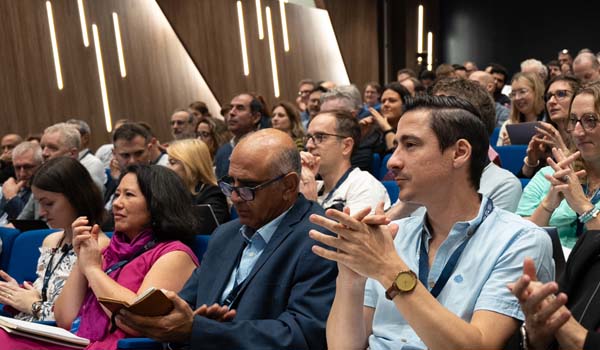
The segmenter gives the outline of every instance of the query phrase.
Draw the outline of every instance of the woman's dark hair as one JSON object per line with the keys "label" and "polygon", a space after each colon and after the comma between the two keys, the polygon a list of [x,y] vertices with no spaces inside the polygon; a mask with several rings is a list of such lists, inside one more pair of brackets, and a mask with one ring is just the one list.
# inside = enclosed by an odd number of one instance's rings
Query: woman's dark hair
{"label": "woman's dark hair", "polygon": [[157,241],[178,240],[188,245],[193,244],[194,234],[193,228],[196,226],[196,220],[191,210],[192,206],[191,195],[178,175],[168,168],[158,165],[130,165],[121,176],[121,180],[126,175],[131,173],[136,175],[138,185],[146,201],[148,210],[150,213],[152,229]]}
{"label": "woman's dark hair", "polygon": [[564,75],[560,75],[553,78],[548,82],[544,91],[544,103],[545,101],[544,107],[546,114],[548,117],[546,121],[558,129],[558,125],[549,117],[550,115],[547,109],[547,103],[546,96],[551,85],[557,82],[562,81],[566,83],[572,88],[572,94],[571,101],[575,95],[581,87],[581,81],[576,77],[572,75]]}
{"label": "woman's dark hair", "polygon": [[94,182],[85,167],[78,161],[72,158],[66,157],[60,157],[51,159],[42,164],[35,174],[32,180],[32,186],[45,191],[59,193],[64,195],[75,210],[78,216],[86,216],[91,224],[99,224],[103,221],[105,214],[102,195],[99,188]]}
{"label": "woman's dark hair", "polygon": [[392,82],[390,83],[389,83],[383,88],[382,93],[386,91],[387,90],[391,90],[397,93],[401,98],[403,104],[405,104],[407,100],[407,98],[411,97],[410,93],[407,88],[398,82]]}

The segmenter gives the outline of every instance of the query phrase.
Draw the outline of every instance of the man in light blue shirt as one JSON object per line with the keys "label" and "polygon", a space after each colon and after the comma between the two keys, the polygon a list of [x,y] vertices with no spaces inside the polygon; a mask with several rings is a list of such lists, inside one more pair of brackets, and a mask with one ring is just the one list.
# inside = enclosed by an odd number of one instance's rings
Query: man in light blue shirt
{"label": "man in light blue shirt", "polygon": [[486,162],[489,141],[485,127],[472,104],[455,97],[435,96],[421,96],[409,102],[397,128],[396,140],[399,144],[388,165],[401,189],[400,196],[401,201],[418,203],[426,207],[426,214],[389,223],[380,205],[374,215],[368,215],[367,209],[351,214],[330,210],[325,213],[332,219],[313,215],[312,221],[338,234],[337,239],[311,230],[311,237],[337,250],[331,251],[315,246],[312,250],[318,255],[338,262],[339,271],[335,299],[327,324],[327,339],[329,348],[412,349],[497,349],[503,347],[523,318],[518,301],[505,286],[520,277],[524,257],[534,258],[540,281],[553,280],[554,271],[550,239],[544,231],[513,214],[498,208],[491,200],[478,194],[479,180]]}

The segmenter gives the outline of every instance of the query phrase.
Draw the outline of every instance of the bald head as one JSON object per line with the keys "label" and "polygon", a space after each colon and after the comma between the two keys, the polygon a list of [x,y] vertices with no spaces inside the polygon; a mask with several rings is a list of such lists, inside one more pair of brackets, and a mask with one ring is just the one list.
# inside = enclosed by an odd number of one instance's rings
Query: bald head
{"label": "bald head", "polygon": [[600,80],[600,64],[594,54],[587,52],[585,52],[578,55],[573,62],[573,69],[574,75],[580,79],[584,83],[589,83]]}
{"label": "bald head", "polygon": [[495,88],[495,84],[494,79],[492,75],[484,71],[475,71],[469,76],[469,80],[475,81],[476,82],[485,89],[491,94],[493,95]]}
{"label": "bald head", "polygon": [[256,158],[253,163],[255,167],[262,167],[272,176],[292,172],[301,173],[301,166],[299,153],[295,143],[288,133],[272,128],[267,128],[252,133],[242,139],[234,149],[231,158],[232,161],[239,156],[249,159],[253,157]]}

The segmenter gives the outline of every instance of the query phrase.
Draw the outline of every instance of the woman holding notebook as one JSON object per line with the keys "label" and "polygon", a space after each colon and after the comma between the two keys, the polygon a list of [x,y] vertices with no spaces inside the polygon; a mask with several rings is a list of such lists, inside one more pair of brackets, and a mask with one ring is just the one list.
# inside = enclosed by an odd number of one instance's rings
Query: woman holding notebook
{"label": "woman holding notebook", "polygon": [[[115,222],[115,231],[108,246],[104,250],[100,247],[98,238],[101,234],[98,225],[90,225],[87,218],[81,216],[73,222],[73,247],[78,259],[55,306],[55,316],[58,326],[72,330],[79,336],[90,340],[89,349],[115,349],[119,339],[134,335],[111,324],[111,312],[98,302],[97,298],[122,300],[130,304],[142,293],[151,287],[176,291],[180,290],[198,264],[196,257],[187,244],[191,244],[194,235],[191,229],[194,219],[189,210],[190,202],[189,194],[176,174],[162,166],[131,166],[124,173],[116,190],[113,211]],[[27,349],[57,349],[62,347],[17,336],[9,336],[3,332],[0,336],[0,341],[12,348]]]}

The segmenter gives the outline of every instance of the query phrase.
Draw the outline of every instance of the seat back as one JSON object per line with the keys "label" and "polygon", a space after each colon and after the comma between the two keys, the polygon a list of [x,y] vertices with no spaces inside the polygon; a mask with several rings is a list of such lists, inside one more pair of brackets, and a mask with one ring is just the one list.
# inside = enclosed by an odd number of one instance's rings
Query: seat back
{"label": "seat back", "polygon": [[376,178],[379,178],[380,174],[381,162],[381,157],[379,153],[373,153],[373,157],[372,161],[371,170],[372,175]]}
{"label": "seat back", "polygon": [[12,248],[15,253],[10,256],[7,272],[20,283],[27,281],[33,282],[36,278],[37,265],[40,254],[39,248],[40,248],[46,236],[53,232],[58,231],[55,229],[42,229],[23,232],[16,237]]}
{"label": "seat back", "polygon": [[379,169],[379,175],[377,178],[380,180],[382,180],[387,173],[388,171],[387,164],[392,155],[393,154],[389,153],[384,156],[381,162],[381,165]]}
{"label": "seat back", "polygon": [[210,237],[210,235],[196,235],[195,238],[194,244],[192,248],[200,263],[207,248]]}
{"label": "seat back", "polygon": [[551,239],[552,243],[553,258],[555,263],[555,280],[557,280],[561,277],[566,265],[566,261],[562,247],[557,229],[554,227],[542,227],[547,232]]}
{"label": "seat back", "polygon": [[382,181],[382,183],[386,189],[390,198],[391,204],[395,203],[398,199],[399,194],[400,190],[399,187],[395,181]]}
{"label": "seat back", "polygon": [[523,165],[523,160],[526,155],[527,145],[511,145],[507,146],[500,146],[495,148],[500,157],[503,168],[510,171],[515,175],[519,173]]}
{"label": "seat back", "polygon": [[489,144],[493,147],[495,148],[499,137],[500,129],[501,129],[500,127],[496,127],[493,132],[490,136]]}
{"label": "seat back", "polygon": [[20,233],[20,231],[16,229],[10,228],[0,227],[0,237],[2,244],[2,249],[0,255],[0,269],[6,271],[8,268],[9,261],[11,256],[13,245],[16,238]]}

